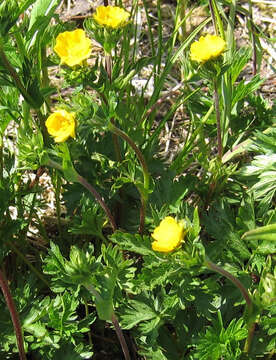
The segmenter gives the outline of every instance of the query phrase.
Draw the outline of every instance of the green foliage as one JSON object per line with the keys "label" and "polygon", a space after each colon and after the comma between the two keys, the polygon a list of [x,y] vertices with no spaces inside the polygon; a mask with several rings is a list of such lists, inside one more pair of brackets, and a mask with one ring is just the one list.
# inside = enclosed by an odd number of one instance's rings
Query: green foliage
{"label": "green foliage", "polygon": [[[251,12],[241,1],[188,1],[164,2],[132,1],[127,9],[131,15],[128,25],[115,30],[98,25],[85,13],[85,21],[64,9],[71,4],[54,0],[1,0],[0,5],[0,265],[15,303],[16,311],[0,292],[0,359],[25,358],[18,351],[17,344],[20,331],[14,331],[11,313],[19,315],[27,359],[61,359],[76,360],[102,357],[123,359],[121,326],[132,359],[161,360],[205,360],[272,358],[275,354],[275,307],[276,285],[275,198],[276,184],[275,106],[264,91],[264,76],[259,72],[262,59],[261,38],[268,42],[272,39],[253,23]],[[60,59],[53,49],[58,34],[74,30],[83,27],[92,45],[91,57],[73,68],[60,64]],[[190,62],[190,45],[206,32],[217,33],[226,40],[226,48],[220,58],[197,64]],[[75,114],[75,134],[62,143],[55,143],[46,126],[46,120],[55,109],[62,109]],[[153,240],[175,242],[174,227],[161,233],[156,230],[163,218],[172,216],[184,227],[180,243],[168,253],[152,250]],[[237,41],[237,19],[242,13],[251,41]],[[60,119],[52,128],[63,132],[69,124]],[[72,50],[83,51],[78,42]],[[108,3],[124,6],[123,0]],[[210,266],[209,258],[219,265]],[[200,19],[199,25],[194,25],[194,19]],[[253,76],[250,71],[253,59]]]}
{"label": "green foliage", "polygon": [[202,334],[198,343],[195,356],[196,359],[200,359],[207,360],[212,359],[217,360],[222,358],[229,359],[239,359],[242,353],[242,350],[239,345],[241,340],[245,339],[247,335],[247,331],[244,327],[242,319],[237,320],[233,319],[226,329],[224,329],[221,318],[219,313],[219,319],[213,322],[213,326],[208,328],[204,334]]}

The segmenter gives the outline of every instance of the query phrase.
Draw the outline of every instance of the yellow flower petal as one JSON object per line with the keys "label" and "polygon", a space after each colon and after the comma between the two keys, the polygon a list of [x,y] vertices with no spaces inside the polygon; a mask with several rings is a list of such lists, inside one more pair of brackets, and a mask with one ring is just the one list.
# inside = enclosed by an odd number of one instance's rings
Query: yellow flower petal
{"label": "yellow flower petal", "polygon": [[226,45],[225,41],[221,38],[215,35],[212,35],[208,34],[207,36],[203,37],[201,36],[199,40],[192,43],[190,50],[191,61],[195,61],[200,63],[204,63],[209,60],[214,59],[221,55],[222,53],[225,49]]}
{"label": "yellow flower petal", "polygon": [[61,63],[64,63],[69,66],[72,67],[76,65],[81,65],[83,61],[90,57],[92,49],[91,41],[85,34],[84,30],[80,29],[77,29],[73,31],[67,31],[59,34],[56,39],[56,44],[53,50],[57,53],[61,60]]}
{"label": "yellow flower petal", "polygon": [[114,29],[119,28],[125,26],[128,22],[130,15],[129,13],[122,8],[115,6],[99,6],[96,10],[96,11],[93,15],[94,20],[100,25],[102,26],[109,27]]}
{"label": "yellow flower petal", "polygon": [[65,110],[57,110],[48,117],[45,124],[47,129],[48,133],[54,137],[55,142],[63,142],[67,140],[70,136],[74,138],[75,138],[75,115],[74,113],[70,113]]}
{"label": "yellow flower petal", "polygon": [[154,241],[152,244],[152,249],[156,251],[163,252],[170,252],[179,246],[181,242],[184,238],[184,226],[182,222],[178,222],[172,217],[168,216],[163,219],[158,227],[156,227],[152,235]]}

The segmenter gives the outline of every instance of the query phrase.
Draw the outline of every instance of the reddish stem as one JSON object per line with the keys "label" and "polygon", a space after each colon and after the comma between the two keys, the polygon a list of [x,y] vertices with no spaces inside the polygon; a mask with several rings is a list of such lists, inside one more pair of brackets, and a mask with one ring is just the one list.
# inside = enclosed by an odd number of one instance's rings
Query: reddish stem
{"label": "reddish stem", "polygon": [[19,317],[13,300],[11,295],[7,281],[2,271],[0,269],[0,286],[2,290],[4,297],[10,313],[16,337],[19,354],[20,360],[27,360],[24,348],[23,338],[22,333]]}

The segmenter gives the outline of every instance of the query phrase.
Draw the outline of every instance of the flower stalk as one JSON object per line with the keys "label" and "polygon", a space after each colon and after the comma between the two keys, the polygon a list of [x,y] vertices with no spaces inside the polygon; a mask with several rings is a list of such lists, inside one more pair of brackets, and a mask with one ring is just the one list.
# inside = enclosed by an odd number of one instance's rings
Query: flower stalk
{"label": "flower stalk", "polygon": [[[247,290],[241,282],[235,277],[230,273],[212,262],[207,258],[206,257],[205,263],[206,267],[228,278],[240,291],[242,295],[245,300],[247,307],[249,316],[252,314],[253,310],[253,303],[249,294]],[[255,321],[256,317],[255,315],[253,320],[252,317],[248,323],[248,333],[246,341],[244,347],[244,353],[248,355],[250,348],[254,334],[255,328]]]}
{"label": "flower stalk", "polygon": [[[80,175],[74,170],[75,177],[74,181],[78,182],[88,190],[93,196],[102,208],[104,211],[107,217],[108,218],[113,231],[115,232],[117,228],[115,220],[104,200],[92,185],[87,182],[87,180]],[[63,169],[61,165],[56,162],[51,160],[49,158],[46,165],[61,171],[63,172]]]}
{"label": "flower stalk", "polygon": [[250,353],[249,352],[252,341],[253,338],[256,325],[256,324],[254,321],[250,326],[248,331],[248,335],[246,340],[244,346],[243,352],[246,354]]}
{"label": "flower stalk", "polygon": [[16,337],[20,360],[27,360],[24,348],[24,344],[23,339],[21,326],[18,314],[12,297],[9,288],[7,281],[2,271],[0,269],[0,286],[2,290],[4,297],[10,313]]}
{"label": "flower stalk", "polygon": [[113,231],[115,232],[117,228],[115,220],[112,215],[110,210],[103,199],[93,186],[89,183],[88,184],[87,180],[80,175],[77,176],[77,181],[82,185],[93,195],[104,211],[109,220],[110,223]]}
{"label": "flower stalk", "polygon": [[149,188],[150,179],[150,175],[148,169],[147,164],[144,157],[142,153],[135,143],[126,133],[115,126],[114,123],[110,122],[109,125],[109,130],[120,137],[128,143],[135,153],[141,165],[144,179],[144,189],[139,191],[141,198],[140,218],[140,222],[139,233],[142,234],[144,229],[145,218],[145,214],[147,205]]}
{"label": "flower stalk", "polygon": [[112,322],[116,332],[118,338],[122,349],[124,354],[125,360],[131,360],[127,344],[121,328],[118,321],[114,313],[112,316]]}
{"label": "flower stalk", "polygon": [[[122,350],[124,354],[125,360],[131,360],[127,344],[124,337],[122,330],[120,326],[117,318],[113,310],[112,309],[111,319],[110,319],[113,325],[120,343]],[[103,303],[103,301],[102,297],[99,292],[95,289],[93,285],[89,284],[84,284],[84,285],[91,294],[95,297],[96,303]]]}
{"label": "flower stalk", "polygon": [[14,82],[14,83],[25,99],[29,104],[33,105],[34,103],[32,97],[28,94],[19,77],[17,73],[13,67],[10,63],[4,52],[2,48],[0,46],[0,57],[2,61],[3,64],[9,73],[12,78]]}
{"label": "flower stalk", "polygon": [[246,303],[248,308],[249,313],[251,313],[253,308],[253,304],[249,294],[247,290],[241,282],[235,277],[230,273],[212,262],[207,258],[206,257],[205,263],[206,267],[224,276],[230,280],[240,291],[245,300]]}
{"label": "flower stalk", "polygon": [[218,83],[218,82],[216,77],[215,77],[213,82],[214,86],[214,99],[216,116],[217,128],[217,137],[218,153],[218,157],[221,161],[223,152],[222,144],[221,125],[221,121],[219,105]]}

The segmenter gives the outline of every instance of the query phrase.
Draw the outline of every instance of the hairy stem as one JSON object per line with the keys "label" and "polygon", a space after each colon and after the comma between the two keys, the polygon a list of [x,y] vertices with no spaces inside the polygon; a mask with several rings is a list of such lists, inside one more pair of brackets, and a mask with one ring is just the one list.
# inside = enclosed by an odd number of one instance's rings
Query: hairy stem
{"label": "hairy stem", "polygon": [[50,285],[41,272],[35,268],[32,264],[17,248],[12,242],[8,241],[7,240],[7,244],[17,256],[21,258],[24,262],[37,277],[49,288],[50,288]]}
{"label": "hairy stem", "polygon": [[213,4],[212,0],[209,0],[209,6],[211,14],[213,25],[213,26],[215,30],[216,35],[218,36],[219,34],[218,28],[215,15]]}
{"label": "hairy stem", "polygon": [[[89,316],[89,312],[88,303],[86,299],[84,298],[85,314],[87,318]],[[92,340],[91,332],[89,329],[88,336],[89,344],[91,349],[93,349],[93,345]]]}
{"label": "hairy stem", "polygon": [[[75,171],[76,179],[74,180],[78,182],[82,185],[92,194],[104,211],[110,223],[113,230],[115,232],[117,228],[116,223],[113,216],[112,215],[110,210],[106,204],[104,200],[92,185],[87,182],[87,180],[80,175]],[[52,160],[48,159],[48,161],[46,165],[56,169],[63,172],[63,169],[61,165],[56,162]]]}
{"label": "hairy stem", "polygon": [[22,83],[16,71],[10,63],[5,54],[5,53],[1,47],[0,48],[0,57],[3,64],[8,71],[14,82],[16,86],[23,96],[28,102],[29,104],[33,104],[33,101],[31,97],[27,92]]}
{"label": "hairy stem", "polygon": [[[210,269],[224,276],[230,280],[240,291],[245,300],[246,304],[247,304],[248,314],[251,315],[252,313],[253,307],[253,303],[247,290],[241,282],[235,277],[230,273],[212,262],[208,259],[206,257],[205,264],[205,265]],[[244,354],[248,354],[250,349],[251,344],[254,334],[255,326],[255,322],[251,320],[248,324],[248,334],[244,347]]]}
{"label": "hairy stem", "polygon": [[58,172],[57,171],[54,175],[54,192],[56,203],[56,209],[57,219],[58,231],[60,240],[62,239],[62,235],[61,216],[61,206],[60,202],[61,186],[61,180],[60,176]]}
{"label": "hairy stem", "polygon": [[124,337],[123,333],[116,316],[113,313],[112,318],[112,322],[113,324],[122,349],[124,354],[125,360],[131,360],[127,344]]}
{"label": "hairy stem", "polygon": [[[114,311],[111,312],[113,312],[111,318],[111,320],[113,324],[118,338],[124,354],[125,360],[131,360],[130,357],[128,347],[125,340],[123,333],[116,316],[114,313]],[[99,292],[96,290],[94,286],[88,283],[84,284],[84,285],[87,289],[95,298],[98,303],[100,303],[103,301],[101,296]]]}
{"label": "hairy stem", "polygon": [[[118,135],[114,134],[112,134],[112,137],[114,148],[117,161],[120,162],[122,161],[122,157],[121,156],[119,142]],[[110,83],[112,82],[112,58],[110,54],[106,54],[105,57],[105,67]],[[114,119],[109,120],[115,125]],[[107,101],[104,97],[104,101],[107,105]],[[105,6],[107,6],[106,4]]]}
{"label": "hairy stem", "polygon": [[0,269],[0,286],[2,290],[4,297],[10,313],[16,337],[19,354],[20,360],[27,360],[24,348],[24,345],[22,333],[19,317],[13,300],[11,295],[7,281],[2,271]]}
{"label": "hairy stem", "polygon": [[144,228],[145,214],[147,204],[149,187],[150,176],[145,158],[140,150],[131,138],[123,131],[118,128],[112,123],[110,123],[109,130],[110,128],[111,132],[117,135],[127,142],[129,145],[134,151],[139,161],[142,168],[144,180],[144,187],[143,191],[139,190],[141,197],[140,223],[139,232],[142,233]]}
{"label": "hairy stem", "polygon": [[255,29],[253,20],[252,1],[253,0],[249,0],[249,22],[250,26],[252,43],[253,53],[252,66],[253,70],[252,72],[253,76],[255,76],[257,72],[257,57],[256,40]]}
{"label": "hairy stem", "polygon": [[216,114],[217,130],[217,139],[218,151],[218,155],[219,159],[222,159],[222,155],[223,151],[222,146],[221,125],[220,112],[219,106],[219,102],[218,87],[217,80],[215,77],[214,82],[214,94],[215,110]]}
{"label": "hairy stem", "polygon": [[81,184],[93,195],[100,205],[104,211],[109,220],[110,223],[113,231],[116,231],[117,228],[115,220],[112,215],[110,210],[103,199],[93,186],[87,182],[87,180],[80,175],[77,176],[77,181]]}
{"label": "hairy stem", "polygon": [[4,180],[3,179],[4,167],[4,158],[3,145],[3,141],[1,135],[0,136],[0,181]]}
{"label": "hairy stem", "polygon": [[241,282],[235,277],[230,273],[212,262],[208,259],[205,260],[205,265],[210,269],[226,277],[239,289],[245,300],[249,311],[249,313],[251,313],[253,305],[252,301],[247,290]]}
{"label": "hairy stem", "polygon": [[254,334],[256,324],[254,321],[250,326],[248,331],[248,335],[245,343],[244,348],[243,350],[245,354],[248,354],[249,352],[252,341]]}

